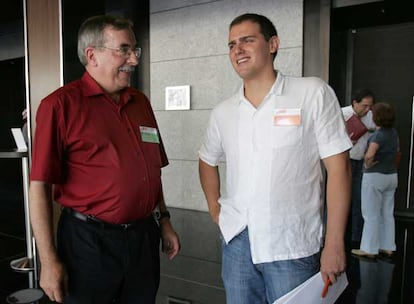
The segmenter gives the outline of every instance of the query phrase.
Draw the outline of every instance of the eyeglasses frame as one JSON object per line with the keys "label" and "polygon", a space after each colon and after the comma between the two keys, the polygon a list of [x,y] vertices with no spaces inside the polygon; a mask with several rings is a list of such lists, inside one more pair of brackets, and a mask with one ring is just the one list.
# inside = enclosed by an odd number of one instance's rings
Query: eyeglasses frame
{"label": "eyeglasses frame", "polygon": [[142,53],[142,49],[141,47],[137,47],[133,48],[129,46],[111,47],[101,45],[103,46],[95,46],[95,48],[100,48],[112,50],[116,51],[121,55],[127,58],[129,58],[133,52],[137,59],[139,59],[140,58]]}

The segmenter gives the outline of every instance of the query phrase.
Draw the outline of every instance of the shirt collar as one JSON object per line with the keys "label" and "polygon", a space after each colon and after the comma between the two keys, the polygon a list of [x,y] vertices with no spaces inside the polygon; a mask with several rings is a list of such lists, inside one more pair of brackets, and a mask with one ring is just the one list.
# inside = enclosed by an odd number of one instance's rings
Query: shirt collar
{"label": "shirt collar", "polygon": [[88,72],[85,71],[81,79],[81,83],[82,87],[81,87],[83,95],[86,96],[90,97],[91,96],[105,94],[103,90],[98,84],[91,76]]}
{"label": "shirt collar", "polygon": [[269,94],[273,94],[277,96],[283,95],[285,80],[285,76],[280,72],[276,70],[277,76],[275,82],[269,92]]}
{"label": "shirt collar", "polygon": [[[276,79],[269,92],[265,98],[267,98],[267,96],[273,95],[278,96],[283,95],[283,91],[285,82],[285,76],[280,72],[276,70],[275,69],[275,73],[277,73]],[[239,104],[244,101],[248,102],[247,101],[244,95],[244,88],[243,84],[242,84],[238,91],[238,98]]]}
{"label": "shirt collar", "polygon": [[[87,71],[85,71],[81,79],[82,88],[83,95],[88,97],[100,95],[104,95],[108,96],[108,95],[99,85],[92,77]],[[129,88],[125,88],[121,93],[120,100],[120,105],[126,104],[131,98],[130,92]]]}

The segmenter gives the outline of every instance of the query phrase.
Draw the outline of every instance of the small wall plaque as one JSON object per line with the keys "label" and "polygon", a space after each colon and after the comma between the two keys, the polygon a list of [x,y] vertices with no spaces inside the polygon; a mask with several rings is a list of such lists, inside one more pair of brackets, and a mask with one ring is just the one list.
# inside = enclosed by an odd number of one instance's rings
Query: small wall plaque
{"label": "small wall plaque", "polygon": [[190,108],[190,87],[189,85],[186,85],[182,86],[174,86],[166,87],[165,92],[165,104],[166,110],[189,110]]}

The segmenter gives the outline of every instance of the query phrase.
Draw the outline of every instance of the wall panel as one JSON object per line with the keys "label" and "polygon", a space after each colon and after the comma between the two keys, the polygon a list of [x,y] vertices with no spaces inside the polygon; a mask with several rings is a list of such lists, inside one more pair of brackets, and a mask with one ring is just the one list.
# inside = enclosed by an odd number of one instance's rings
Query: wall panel
{"label": "wall panel", "polygon": [[32,134],[35,126],[34,118],[41,99],[46,96],[54,90],[61,86],[62,82],[61,51],[61,43],[60,39],[61,35],[59,8],[59,0],[27,0],[27,39],[29,72],[29,95],[31,107],[32,129]]}

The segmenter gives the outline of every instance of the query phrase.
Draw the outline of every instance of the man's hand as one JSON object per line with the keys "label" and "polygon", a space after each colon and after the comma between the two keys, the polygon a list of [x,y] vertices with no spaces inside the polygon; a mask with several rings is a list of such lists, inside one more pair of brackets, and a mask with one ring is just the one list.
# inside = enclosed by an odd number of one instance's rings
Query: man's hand
{"label": "man's hand", "polygon": [[345,252],[343,244],[327,244],[326,245],[322,252],[321,259],[321,267],[320,271],[324,282],[328,279],[333,283],[335,283],[337,279],[336,278],[345,271],[346,267],[346,259]]}
{"label": "man's hand", "polygon": [[59,261],[54,261],[41,264],[40,281],[40,286],[49,298],[51,300],[59,303],[63,303],[64,297],[67,290],[67,275],[62,263]]}
{"label": "man's hand", "polygon": [[209,204],[212,206],[216,206],[216,208],[211,208],[210,211],[210,215],[213,220],[215,224],[219,225],[219,219],[221,207],[217,200],[217,202],[214,204]]}
{"label": "man's hand", "polygon": [[171,261],[179,252],[180,248],[180,241],[178,235],[174,230],[168,218],[165,218],[160,221],[160,226],[162,245],[162,250],[168,257]]}

